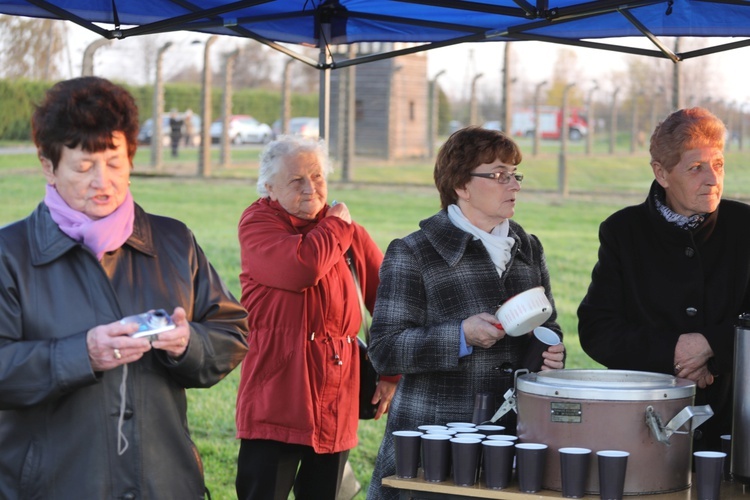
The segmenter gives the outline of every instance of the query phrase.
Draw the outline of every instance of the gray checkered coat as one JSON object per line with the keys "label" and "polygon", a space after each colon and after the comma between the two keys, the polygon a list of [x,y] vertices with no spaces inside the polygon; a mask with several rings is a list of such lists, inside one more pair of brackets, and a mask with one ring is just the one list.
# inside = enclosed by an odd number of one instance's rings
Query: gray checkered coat
{"label": "gray checkered coat", "polygon": [[[544,286],[550,302],[554,305],[542,245],[536,237],[526,232],[511,219],[509,236],[515,239],[511,260],[500,278],[483,244],[451,223],[445,210],[419,223],[422,229],[390,244],[380,270],[380,280],[371,331],[370,356],[378,372],[388,374],[403,374],[389,412],[386,432],[376,462],[367,499],[398,498],[397,490],[381,487],[381,478],[396,474],[392,432],[398,430],[414,430],[421,424],[443,424],[454,421],[472,421],[474,394],[481,392],[495,393],[498,407],[503,395],[513,384],[513,369],[517,367],[529,337],[506,337],[489,349],[474,348],[471,355],[459,358],[460,326],[464,319],[482,312],[493,314],[499,305],[514,295],[536,286]],[[562,335],[554,313],[545,325]]]}

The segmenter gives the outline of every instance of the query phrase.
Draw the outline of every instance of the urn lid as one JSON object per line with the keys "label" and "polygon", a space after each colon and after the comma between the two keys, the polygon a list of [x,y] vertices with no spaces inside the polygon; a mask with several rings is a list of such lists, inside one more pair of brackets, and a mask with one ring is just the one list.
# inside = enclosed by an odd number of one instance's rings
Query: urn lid
{"label": "urn lid", "polygon": [[611,401],[653,401],[688,398],[695,397],[696,385],[690,380],[659,373],[621,370],[594,369],[588,370],[565,369],[563,370],[551,370],[523,375],[518,378],[516,383],[517,391],[548,397]]}

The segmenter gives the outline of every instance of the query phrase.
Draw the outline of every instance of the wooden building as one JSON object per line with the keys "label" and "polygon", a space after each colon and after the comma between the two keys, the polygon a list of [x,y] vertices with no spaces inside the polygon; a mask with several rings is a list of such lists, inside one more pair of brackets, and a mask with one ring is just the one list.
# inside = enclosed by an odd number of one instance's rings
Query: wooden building
{"label": "wooden building", "polygon": [[[356,155],[383,158],[391,160],[426,157],[428,152],[429,110],[427,64],[426,51],[353,66],[355,76],[354,119],[355,127],[354,142]],[[330,126],[329,143],[331,154],[337,158],[341,152],[339,138],[345,133],[347,93],[339,93],[341,84],[346,88],[346,73],[350,68],[331,70]],[[359,50],[367,50],[370,44],[360,44]]]}

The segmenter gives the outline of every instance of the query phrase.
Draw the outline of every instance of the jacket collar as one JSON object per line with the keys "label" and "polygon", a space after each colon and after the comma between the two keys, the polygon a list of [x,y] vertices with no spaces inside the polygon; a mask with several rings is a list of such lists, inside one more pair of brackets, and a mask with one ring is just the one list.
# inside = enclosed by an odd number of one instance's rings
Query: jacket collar
{"label": "jacket collar", "polygon": [[[458,228],[450,221],[446,210],[442,210],[435,215],[420,222],[420,227],[428,240],[435,250],[446,262],[451,267],[455,266],[461,259],[466,251],[466,247],[473,238],[472,235]],[[519,225],[510,219],[509,237],[513,238],[515,242],[511,251],[517,257],[530,263],[531,259],[521,247],[518,233]]]}
{"label": "jacket collar", "polygon": [[321,211],[316,215],[315,219],[310,220],[299,218],[287,212],[281,205],[281,204],[268,198],[261,198],[257,201],[258,207],[268,209],[272,211],[285,220],[301,234],[305,234],[317,225],[325,216],[328,210],[329,206],[325,205]]}
{"label": "jacket collar", "polygon": [[656,194],[659,193],[662,200],[665,199],[665,192],[663,187],[653,180],[646,202],[649,214],[657,232],[663,234],[671,239],[683,240],[691,238],[698,243],[702,243],[708,240],[716,227],[720,205],[715,211],[707,215],[703,223],[697,228],[693,230],[688,230],[680,228],[669,222],[662,216],[658,209],[654,200]]}
{"label": "jacket collar", "polygon": [[[58,226],[51,217],[48,207],[42,201],[29,217],[29,240],[28,245],[30,249],[32,264],[36,266],[47,264],[59,258],[72,249],[81,245],[61,231]],[[151,228],[146,214],[140,206],[136,204],[133,232],[125,244],[147,255],[155,256],[155,250]]]}

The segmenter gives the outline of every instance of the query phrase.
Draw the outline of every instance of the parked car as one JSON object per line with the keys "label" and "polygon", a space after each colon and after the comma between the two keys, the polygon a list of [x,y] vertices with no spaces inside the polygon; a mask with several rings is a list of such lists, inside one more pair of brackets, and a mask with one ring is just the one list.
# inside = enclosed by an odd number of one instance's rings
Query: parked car
{"label": "parked car", "polygon": [[282,135],[281,119],[278,119],[273,122],[271,127],[274,135],[274,139],[275,139],[280,135]]}
{"label": "parked car", "polygon": [[491,130],[502,131],[502,127],[500,123],[500,121],[494,120],[492,121],[488,121],[483,124],[482,127],[483,128]]}
{"label": "parked car", "polygon": [[[229,121],[229,129],[228,133],[229,141],[234,144],[253,143],[267,143],[272,139],[274,135],[270,126],[257,120],[251,116],[245,115],[231,115]],[[211,123],[210,132],[212,142],[219,143],[223,132],[223,120],[218,120]]]}
{"label": "parked car", "polygon": [[[296,117],[290,118],[289,127],[289,135],[298,135],[310,138],[318,138],[320,133],[319,130],[319,118],[315,117]],[[276,120],[272,127],[275,137],[282,134],[281,120]]]}
{"label": "parked car", "polygon": [[[151,144],[151,140],[153,135],[153,119],[149,118],[144,121],[139,130],[137,138],[139,144],[147,145]],[[196,146],[200,145],[201,124],[201,117],[193,113],[191,119],[193,123],[193,136],[191,139],[191,145]],[[167,113],[162,116],[162,145],[166,147],[171,145],[169,117]],[[181,143],[185,144],[184,136],[186,131],[183,124]],[[184,122],[185,118],[184,112],[178,115]]]}
{"label": "parked car", "polygon": [[294,117],[296,118],[291,118],[289,124],[290,134],[294,135],[298,135],[309,138],[318,138],[320,134],[319,129],[319,117]]}

